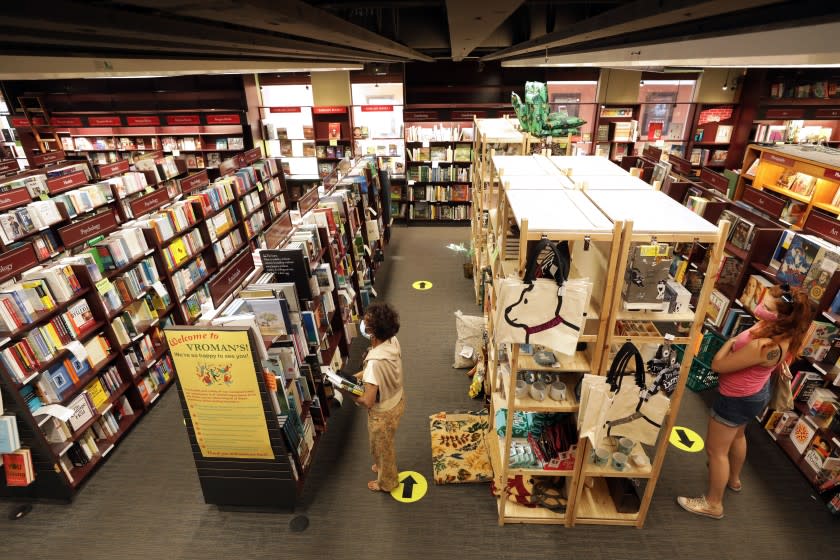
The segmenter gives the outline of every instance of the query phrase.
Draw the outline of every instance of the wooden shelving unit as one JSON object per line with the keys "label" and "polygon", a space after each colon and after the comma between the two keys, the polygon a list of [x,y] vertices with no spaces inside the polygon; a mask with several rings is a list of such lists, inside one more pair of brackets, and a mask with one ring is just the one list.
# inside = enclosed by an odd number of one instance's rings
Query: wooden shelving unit
{"label": "wooden shelving unit", "polygon": [[[670,411],[659,433],[657,443],[650,452],[644,450],[650,459],[650,467],[630,469],[614,476],[647,479],[638,514],[619,513],[610,507],[611,500],[602,477],[612,475],[593,465],[590,456],[593,445],[587,437],[579,452],[585,463],[578,481],[578,501],[583,506],[577,508],[570,524],[603,524],[643,526],[668,446],[668,439],[679,409],[696,344],[699,338],[709,294],[711,293],[727,230],[716,227],[660,192],[643,190],[634,191],[604,190],[592,191],[586,193],[592,201],[610,220],[623,223],[621,254],[611,286],[613,290],[607,324],[606,335],[600,339],[602,361],[598,372],[603,375],[608,371],[614,347],[625,341],[640,343],[663,343],[664,339],[656,324],[680,322],[691,325],[686,335],[674,337],[673,343],[686,345],[678,385],[671,397]],[[712,254],[705,275],[705,281],[694,312],[677,315],[659,312],[623,311],[621,292],[632,244],[649,243],[653,240],[659,243],[703,243]],[[618,324],[633,320],[642,327],[637,333],[652,333],[638,336],[619,330]],[[591,486],[586,483],[592,478]]]}

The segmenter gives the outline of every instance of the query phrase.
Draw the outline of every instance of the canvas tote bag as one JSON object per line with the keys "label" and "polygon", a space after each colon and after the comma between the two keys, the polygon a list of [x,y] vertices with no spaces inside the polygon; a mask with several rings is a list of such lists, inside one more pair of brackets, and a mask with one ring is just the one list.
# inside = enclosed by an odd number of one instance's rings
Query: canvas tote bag
{"label": "canvas tote bag", "polygon": [[[646,388],[644,362],[637,348],[631,342],[626,342],[619,350],[614,358],[607,376],[607,380],[614,394],[614,398],[607,414],[607,436],[627,437],[635,441],[654,446],[664,418],[669,409],[670,401],[655,384]],[[635,360],[635,373],[631,381],[625,373],[631,359]]]}
{"label": "canvas tote bag", "polygon": [[[500,343],[538,344],[567,355],[574,354],[577,343],[584,326],[585,314],[592,288],[591,282],[587,279],[568,280],[570,265],[570,255],[568,243],[564,241],[559,243],[542,238],[529,255],[524,280],[514,277],[503,278],[500,282],[495,319],[495,340]],[[539,263],[539,256],[545,250],[549,250],[549,258]],[[551,277],[537,278],[538,272]]]}

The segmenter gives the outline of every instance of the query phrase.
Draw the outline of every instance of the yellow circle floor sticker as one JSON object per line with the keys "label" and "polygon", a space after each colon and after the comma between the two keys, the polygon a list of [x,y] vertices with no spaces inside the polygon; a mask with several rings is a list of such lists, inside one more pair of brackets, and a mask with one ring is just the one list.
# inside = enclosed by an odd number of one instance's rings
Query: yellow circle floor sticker
{"label": "yellow circle floor sticker", "polygon": [[391,492],[391,496],[396,500],[403,503],[409,503],[418,501],[424,497],[428,489],[428,484],[424,476],[417,472],[413,471],[404,471],[399,473],[398,478],[400,484]]}
{"label": "yellow circle floor sticker", "polygon": [[431,282],[424,280],[413,282],[412,286],[413,288],[421,291],[425,291],[431,289],[433,285]]}
{"label": "yellow circle floor sticker", "polygon": [[698,452],[704,449],[704,442],[701,436],[694,431],[688,428],[679,426],[674,426],[669,438],[670,443],[679,449],[688,452]]}

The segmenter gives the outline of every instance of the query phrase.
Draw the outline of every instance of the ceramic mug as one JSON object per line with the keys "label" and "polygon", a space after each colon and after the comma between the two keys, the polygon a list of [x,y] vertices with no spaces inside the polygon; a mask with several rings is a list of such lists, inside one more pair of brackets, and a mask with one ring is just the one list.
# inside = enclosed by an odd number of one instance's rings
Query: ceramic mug
{"label": "ceramic mug", "polygon": [[534,400],[539,401],[543,401],[546,396],[546,387],[544,383],[540,381],[538,381],[531,384],[530,389],[530,395]]}
{"label": "ceramic mug", "polygon": [[593,450],[593,461],[595,465],[600,466],[605,466],[609,461],[610,454],[608,450],[604,448],[598,448]]}
{"label": "ceramic mug", "polygon": [[615,470],[622,471],[625,469],[627,462],[628,458],[626,454],[618,452],[612,453],[612,466]]}
{"label": "ceramic mug", "polygon": [[523,398],[527,396],[529,391],[529,387],[525,380],[519,379],[516,383],[515,394],[517,398]]}
{"label": "ceramic mug", "polygon": [[635,442],[631,439],[626,437],[622,437],[618,439],[617,451],[629,456],[634,448]]}
{"label": "ceramic mug", "polygon": [[566,400],[566,385],[561,381],[555,381],[550,387],[549,394],[550,398],[556,401],[562,401]]}

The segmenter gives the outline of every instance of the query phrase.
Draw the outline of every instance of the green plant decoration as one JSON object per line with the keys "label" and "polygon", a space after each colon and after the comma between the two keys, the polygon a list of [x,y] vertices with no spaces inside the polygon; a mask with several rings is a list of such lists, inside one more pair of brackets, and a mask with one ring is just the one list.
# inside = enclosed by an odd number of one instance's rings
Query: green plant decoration
{"label": "green plant decoration", "polygon": [[545,83],[537,82],[526,82],[525,91],[525,100],[524,104],[516,92],[512,92],[511,101],[522,130],[536,137],[544,138],[548,136],[561,137],[580,134],[580,127],[587,122],[577,117],[570,116],[564,113],[551,113],[548,101],[547,88]]}

